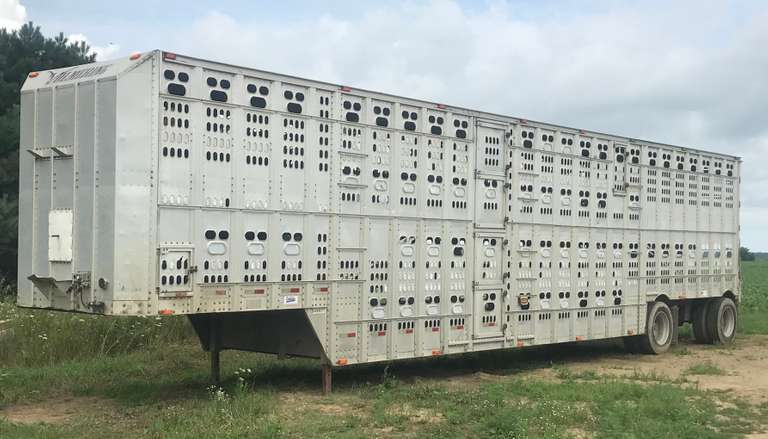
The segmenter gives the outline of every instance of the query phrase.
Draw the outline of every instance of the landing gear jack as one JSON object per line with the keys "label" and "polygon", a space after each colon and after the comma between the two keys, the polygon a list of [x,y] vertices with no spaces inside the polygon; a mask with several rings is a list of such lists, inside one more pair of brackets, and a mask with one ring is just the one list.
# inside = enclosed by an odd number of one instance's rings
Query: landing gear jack
{"label": "landing gear jack", "polygon": [[216,386],[219,386],[221,381],[220,366],[220,350],[219,323],[218,318],[214,317],[211,319],[209,347],[210,356],[211,378],[212,383]]}
{"label": "landing gear jack", "polygon": [[322,390],[324,395],[329,395],[332,391],[332,368],[330,364],[326,362],[322,362]]}

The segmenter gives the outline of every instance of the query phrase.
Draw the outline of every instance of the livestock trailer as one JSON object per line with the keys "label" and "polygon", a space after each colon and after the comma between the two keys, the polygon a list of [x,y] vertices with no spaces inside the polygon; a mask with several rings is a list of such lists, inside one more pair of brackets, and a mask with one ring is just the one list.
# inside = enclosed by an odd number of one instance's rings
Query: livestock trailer
{"label": "livestock trailer", "polygon": [[188,57],[154,50],[114,61],[28,74],[21,96],[18,306],[121,316],[188,315],[217,373],[219,350],[231,349],[320,358],[326,379],[334,366],[588,340],[624,337],[630,347],[655,354],[667,350],[682,322],[693,322],[695,337],[702,342],[728,342],[734,338],[740,289],[738,261],[740,159],[732,156],[483,112]]}

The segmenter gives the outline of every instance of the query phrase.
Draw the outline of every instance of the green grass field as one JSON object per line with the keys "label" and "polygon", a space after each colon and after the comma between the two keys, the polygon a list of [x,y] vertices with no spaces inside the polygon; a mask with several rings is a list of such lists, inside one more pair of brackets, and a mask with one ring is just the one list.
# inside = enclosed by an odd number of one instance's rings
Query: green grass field
{"label": "green grass field", "polygon": [[742,293],[741,314],[740,318],[741,322],[739,330],[743,334],[768,334],[768,261],[764,260],[750,262],[742,262]]}
{"label": "green grass field", "polygon": [[[563,345],[538,348],[345,368],[334,373],[334,394],[321,396],[318,362],[307,360],[278,360],[270,356],[233,352],[221,355],[225,381],[220,389],[209,387],[207,359],[183,318],[115,319],[20,309],[0,303],[0,331],[6,331],[0,338],[0,414],[18,417],[30,412],[42,423],[0,421],[0,438],[73,437],[325,437],[332,438],[405,437],[498,437],[502,438],[597,437],[668,437],[695,438],[736,437],[768,427],[768,403],[755,404],[725,392],[700,388],[695,378],[717,379],[729,372],[710,362],[692,362],[675,377],[635,370],[619,375],[576,366],[586,361],[599,365],[602,359],[627,359],[619,343],[608,342],[585,345]],[[743,300],[741,308],[740,334],[768,334],[768,262],[743,263]],[[665,361],[686,361],[704,349],[728,357],[730,348],[683,345],[661,359]]]}

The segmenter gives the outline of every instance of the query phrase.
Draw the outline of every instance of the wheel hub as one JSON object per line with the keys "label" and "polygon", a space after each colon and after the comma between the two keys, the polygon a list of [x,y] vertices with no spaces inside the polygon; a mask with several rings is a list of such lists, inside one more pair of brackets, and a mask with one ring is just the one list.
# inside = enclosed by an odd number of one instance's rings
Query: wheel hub
{"label": "wheel hub", "polygon": [[659,345],[662,346],[666,345],[668,341],[671,334],[671,323],[667,315],[662,312],[658,312],[654,318],[653,324],[651,330],[651,332],[654,342]]}
{"label": "wheel hub", "polygon": [[720,323],[721,331],[723,335],[727,338],[731,337],[735,330],[736,323],[736,318],[734,310],[730,307],[726,307],[723,311],[722,317]]}

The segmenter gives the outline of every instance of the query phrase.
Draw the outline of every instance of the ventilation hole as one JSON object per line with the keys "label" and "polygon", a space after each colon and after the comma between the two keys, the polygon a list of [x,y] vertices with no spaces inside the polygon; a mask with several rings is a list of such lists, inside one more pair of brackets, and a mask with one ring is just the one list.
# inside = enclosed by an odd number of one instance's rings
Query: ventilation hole
{"label": "ventilation hole", "polygon": [[255,97],[251,97],[250,101],[250,105],[253,107],[258,108],[265,108],[267,103],[265,99],[264,98],[253,96]]}
{"label": "ventilation hole", "polygon": [[227,102],[228,97],[226,93],[219,90],[212,90],[210,93],[210,98],[215,101],[222,102]]}
{"label": "ventilation hole", "polygon": [[287,110],[292,113],[299,114],[302,112],[302,106],[299,104],[293,102],[289,102],[287,106]]}
{"label": "ventilation hole", "polygon": [[168,90],[169,94],[175,95],[178,96],[184,96],[186,92],[186,90],[184,86],[179,84],[172,83],[168,85]]}

